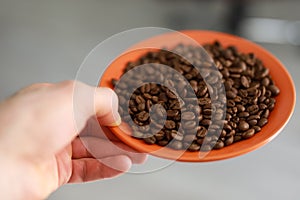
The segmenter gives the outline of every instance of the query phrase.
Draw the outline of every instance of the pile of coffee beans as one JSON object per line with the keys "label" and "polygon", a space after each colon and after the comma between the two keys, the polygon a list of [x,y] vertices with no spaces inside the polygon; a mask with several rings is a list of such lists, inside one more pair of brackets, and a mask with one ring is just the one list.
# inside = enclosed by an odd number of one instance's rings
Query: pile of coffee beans
{"label": "pile of coffee beans", "polygon": [[[268,118],[275,105],[276,97],[280,92],[269,74],[269,70],[263,64],[253,53],[241,53],[233,46],[224,47],[216,40],[214,43],[202,45],[208,54],[205,57],[203,48],[180,44],[169,51],[165,49],[149,52],[133,62],[128,62],[123,74],[128,77],[121,81],[113,79],[112,83],[119,98],[119,111],[123,120],[133,128],[132,136],[143,140],[148,144],[157,144],[179,150],[186,149],[193,151],[219,149],[244,139],[250,138],[260,131],[263,126],[268,123]],[[220,91],[223,86],[224,92],[223,97],[220,93],[215,103],[217,107],[212,104],[214,100],[211,96],[215,88]],[[166,116],[164,124],[160,124],[162,116]],[[140,86],[130,91],[131,86],[139,84]],[[168,66],[167,68],[156,66],[156,64],[162,64]],[[212,113],[214,113],[216,123],[212,122]],[[186,81],[193,90],[188,90]],[[208,143],[203,144],[204,138]],[[148,65],[144,69],[141,65]],[[208,56],[213,59],[209,62]],[[192,58],[187,60],[183,57]],[[177,97],[179,93],[182,98]],[[175,69],[177,73],[172,73]],[[217,71],[220,75],[218,79]]]}

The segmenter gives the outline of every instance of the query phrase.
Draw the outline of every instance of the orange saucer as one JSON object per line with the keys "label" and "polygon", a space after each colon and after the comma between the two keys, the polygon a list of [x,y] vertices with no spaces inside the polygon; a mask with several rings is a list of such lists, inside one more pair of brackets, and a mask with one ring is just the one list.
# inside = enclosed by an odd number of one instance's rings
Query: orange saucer
{"label": "orange saucer", "polygon": [[[223,46],[233,45],[237,47],[238,51],[246,53],[253,52],[258,58],[262,60],[264,64],[270,71],[272,78],[281,91],[279,95],[276,98],[276,104],[274,109],[271,113],[269,119],[269,123],[262,128],[263,129],[250,139],[244,140],[218,150],[213,150],[207,154],[204,158],[199,158],[199,152],[180,151],[162,147],[157,145],[150,145],[146,144],[141,140],[136,139],[124,133],[120,127],[115,127],[111,128],[112,132],[121,140],[129,146],[141,152],[145,152],[158,157],[175,160],[189,162],[203,162],[221,160],[230,158],[242,155],[252,151],[266,144],[276,137],[285,126],[290,118],[294,109],[296,98],[295,90],[293,82],[287,70],[279,60],[266,50],[256,44],[242,38],[227,34],[209,31],[192,30],[180,31],[200,44],[207,43],[211,43],[218,39]],[[102,77],[99,86],[112,88],[111,81],[112,78],[119,79],[128,61],[134,61],[150,50],[148,49],[142,49],[137,51],[133,51],[123,54],[119,57],[107,68]],[[161,42],[163,45],[162,47],[172,47],[179,43],[184,43],[176,33],[167,33],[144,41],[136,45],[135,47],[142,46],[146,44],[157,43]],[[164,41],[171,41],[168,46],[164,44]]]}

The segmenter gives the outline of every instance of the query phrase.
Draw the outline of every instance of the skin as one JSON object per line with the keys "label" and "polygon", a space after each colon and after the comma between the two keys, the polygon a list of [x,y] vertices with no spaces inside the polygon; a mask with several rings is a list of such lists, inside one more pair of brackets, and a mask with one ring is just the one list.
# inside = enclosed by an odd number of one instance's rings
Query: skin
{"label": "skin", "polygon": [[[120,117],[117,111],[118,107],[117,95],[112,90],[105,88],[95,88],[79,82],[67,81],[56,84],[35,84],[23,89],[7,99],[0,103],[0,163],[1,175],[0,184],[1,190],[0,199],[46,199],[54,190],[67,183],[78,183],[115,177],[129,170],[132,164],[142,164],[146,159],[146,155],[134,151],[114,137],[106,126],[116,126],[120,124]],[[98,121],[102,125],[100,128]]]}

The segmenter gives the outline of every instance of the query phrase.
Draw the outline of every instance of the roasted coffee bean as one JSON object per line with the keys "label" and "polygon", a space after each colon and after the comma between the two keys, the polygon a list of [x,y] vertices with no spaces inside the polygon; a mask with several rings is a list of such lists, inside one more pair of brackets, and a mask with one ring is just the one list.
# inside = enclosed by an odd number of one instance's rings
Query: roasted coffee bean
{"label": "roasted coffee bean", "polygon": [[183,112],[181,115],[181,119],[184,120],[194,120],[195,118],[195,114],[192,112]]}
{"label": "roasted coffee bean", "polygon": [[146,135],[144,139],[143,137],[144,142],[148,144],[154,144],[156,142],[156,138],[154,136],[150,135],[148,136]]}
{"label": "roasted coffee bean", "polygon": [[224,142],[220,140],[218,140],[215,145],[214,148],[215,149],[220,149],[224,147]]}
{"label": "roasted coffee bean", "polygon": [[231,145],[234,141],[234,136],[233,135],[231,136],[224,140],[226,141],[224,142],[225,144],[225,146]]}
{"label": "roasted coffee bean", "polygon": [[252,115],[248,117],[247,120],[249,121],[255,119],[255,120],[259,120],[260,118],[260,116],[258,115]]}
{"label": "roasted coffee bean", "polygon": [[197,139],[195,135],[186,135],[183,137],[183,141],[188,143],[192,143],[193,141]]}
{"label": "roasted coffee bean", "polygon": [[250,120],[249,119],[248,124],[251,126],[255,126],[256,125],[258,121],[254,119]]}
{"label": "roasted coffee bean", "polygon": [[176,123],[174,121],[170,120],[166,120],[165,125],[166,128],[169,129],[175,129],[176,127]]}
{"label": "roasted coffee bean", "polygon": [[264,77],[261,82],[263,86],[267,87],[269,85],[270,81],[271,80],[267,77]]}
{"label": "roasted coffee bean", "polygon": [[189,130],[194,129],[198,126],[197,125],[196,121],[185,121],[187,122],[183,122],[183,127],[185,130]]}
{"label": "roasted coffee bean", "polygon": [[145,100],[142,96],[138,95],[139,96],[136,96],[135,100],[137,104],[144,103],[145,101]]}
{"label": "roasted coffee bean", "polygon": [[195,143],[190,144],[188,148],[189,151],[199,151],[200,149],[200,145],[199,144],[195,142]]}
{"label": "roasted coffee bean", "polygon": [[236,97],[236,93],[233,92],[233,91],[230,91],[226,92],[226,94],[227,98],[234,99]]}
{"label": "roasted coffee bean", "polygon": [[248,107],[247,110],[251,115],[254,114],[256,114],[259,110],[259,109],[258,105],[252,105]]}
{"label": "roasted coffee bean", "polygon": [[183,139],[183,134],[175,130],[172,130],[171,133],[172,138],[174,138],[176,140],[182,141]]}
{"label": "roasted coffee bean", "polygon": [[249,129],[249,124],[245,121],[240,121],[238,127],[240,131],[245,131]]}
{"label": "roasted coffee bean", "polygon": [[157,144],[161,146],[165,146],[168,145],[169,141],[167,140],[159,140],[161,141],[157,141]]}
{"label": "roasted coffee bean", "polygon": [[136,138],[143,138],[144,134],[142,132],[138,131],[133,131],[132,136]]}
{"label": "roasted coffee bean", "polygon": [[166,91],[168,98],[173,99],[177,99],[177,97],[172,91],[168,90],[167,89],[167,93]]}
{"label": "roasted coffee bean", "polygon": [[236,132],[235,130],[230,130],[226,135],[226,137],[234,136]]}
{"label": "roasted coffee bean", "polygon": [[254,132],[259,132],[261,129],[261,127],[257,126],[253,126],[252,128],[256,131]]}
{"label": "roasted coffee bean", "polygon": [[178,141],[179,140],[175,140],[171,142],[170,145],[173,149],[178,150],[182,149],[183,145],[182,142]]}
{"label": "roasted coffee bean", "polygon": [[237,142],[241,140],[242,140],[242,136],[239,135],[235,135],[233,141],[233,142]]}
{"label": "roasted coffee bean", "polygon": [[245,111],[245,107],[243,105],[240,104],[236,105],[236,106],[238,110],[238,112],[244,112]]}
{"label": "roasted coffee bean", "polygon": [[241,79],[241,83],[245,88],[249,88],[250,84],[248,78],[246,76],[242,76]]}
{"label": "roasted coffee bean", "polygon": [[270,111],[268,109],[264,110],[264,112],[262,113],[262,117],[266,118],[270,117],[269,116]]}
{"label": "roasted coffee bean", "polygon": [[231,99],[230,98],[227,102],[227,107],[229,107],[230,108],[235,106],[235,101]]}
{"label": "roasted coffee bean", "polygon": [[179,115],[179,110],[168,110],[167,112],[167,116],[171,118],[175,118],[174,117]]}
{"label": "roasted coffee bean", "polygon": [[144,122],[148,120],[149,118],[149,113],[145,112],[147,111],[143,111],[141,112],[136,115],[137,119],[141,122]]}
{"label": "roasted coffee bean", "polygon": [[200,145],[202,145],[204,141],[204,138],[200,138],[199,140],[198,138],[196,142]]}
{"label": "roasted coffee bean", "polygon": [[157,138],[155,139],[159,141],[164,139],[165,134],[164,131],[160,131],[155,134],[154,133],[154,137]]}
{"label": "roasted coffee bean", "polygon": [[254,135],[255,131],[254,129],[250,129],[248,130],[244,132],[243,131],[242,137],[245,139],[252,137]]}
{"label": "roasted coffee bean", "polygon": [[[211,146],[206,144],[206,146],[205,144],[202,148],[201,146],[201,150],[206,151],[211,151],[212,147]],[[199,148],[200,150],[200,147]]]}
{"label": "roasted coffee bean", "polygon": [[241,97],[241,98],[245,98],[249,95],[248,94],[247,90],[241,89],[240,88],[239,92],[238,92]]}
{"label": "roasted coffee bean", "polygon": [[203,112],[204,115],[211,115],[212,113],[212,109],[208,108],[210,109],[204,109]]}
{"label": "roasted coffee bean", "polygon": [[145,105],[144,103],[140,103],[139,105],[138,103],[137,109],[140,111],[144,111],[146,106]]}
{"label": "roasted coffee bean", "polygon": [[[241,53],[233,46],[225,48],[218,42],[203,45],[207,52],[214,60],[215,65],[220,72],[214,69],[212,63],[208,58],[206,61],[201,50],[190,45],[178,45],[172,50],[191,59],[191,63],[177,55],[165,50],[147,53],[139,58],[134,62],[128,62],[124,71],[129,76],[129,80],[120,82],[116,79],[112,79],[112,83],[119,98],[119,110],[122,120],[131,124],[131,120],[140,127],[133,126],[132,137],[141,138],[148,144],[157,144],[161,146],[165,146],[170,143],[170,148],[177,149],[182,149],[186,148],[190,151],[199,151],[201,146],[204,151],[222,148],[240,140],[249,138],[259,131],[267,123],[270,112],[274,109],[276,102],[274,97],[281,92],[269,75],[269,71],[257,57],[252,53],[247,54]],[[170,66],[180,74],[173,74],[171,68],[160,68],[151,63],[156,63]],[[130,94],[126,91],[137,84],[143,85]],[[133,68],[143,64],[149,65],[145,69],[139,68],[134,72]],[[164,125],[157,124],[167,115],[167,118]],[[211,133],[220,133],[220,139],[215,135],[208,134],[208,127]],[[153,111],[151,105],[160,104]],[[192,88],[193,92],[188,91],[187,83]],[[200,66],[200,72],[192,66]],[[202,147],[204,139],[209,143]],[[154,113],[150,120],[149,112]],[[224,84],[225,94],[221,92]],[[156,84],[157,81],[163,83],[162,85]],[[179,127],[183,131],[178,131]],[[153,131],[155,135],[150,135]]]}
{"label": "roasted coffee bean", "polygon": [[202,137],[202,138],[206,136],[207,132],[207,129],[203,126],[199,126],[197,132],[197,137]]}
{"label": "roasted coffee bean", "polygon": [[245,112],[241,112],[237,115],[242,118],[245,118],[249,117],[250,113],[249,115],[249,112],[247,112],[243,111]]}
{"label": "roasted coffee bean", "polygon": [[202,106],[206,105],[211,103],[211,99],[209,98],[199,98],[198,101],[199,105]]}
{"label": "roasted coffee bean", "polygon": [[209,119],[205,119],[201,120],[200,124],[204,126],[209,126],[211,124],[211,120]]}
{"label": "roasted coffee bean", "polygon": [[258,121],[257,125],[261,127],[268,123],[268,122],[267,118],[262,118]]}
{"label": "roasted coffee bean", "polygon": [[144,93],[143,95],[146,99],[150,99],[151,101],[152,97],[149,93]]}

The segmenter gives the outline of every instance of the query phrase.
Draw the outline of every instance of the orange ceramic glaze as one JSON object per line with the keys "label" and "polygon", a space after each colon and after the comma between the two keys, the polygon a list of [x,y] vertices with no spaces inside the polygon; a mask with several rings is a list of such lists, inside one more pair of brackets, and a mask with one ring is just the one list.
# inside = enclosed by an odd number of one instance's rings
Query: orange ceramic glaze
{"label": "orange ceramic glaze", "polygon": [[[242,38],[227,34],[209,31],[189,30],[180,32],[192,38],[200,44],[211,43],[217,40],[224,46],[232,45],[236,46],[239,52],[249,53],[251,52],[255,54],[258,58],[262,60],[264,64],[269,70],[273,80],[280,90],[280,94],[276,98],[276,104],[274,109],[271,113],[269,119],[269,123],[264,126],[261,131],[254,135],[252,138],[244,140],[218,150],[213,150],[207,154],[204,158],[199,158],[199,152],[180,151],[162,147],[157,145],[150,145],[146,144],[141,140],[136,139],[124,133],[120,127],[115,127],[111,128],[112,132],[121,140],[129,146],[141,152],[145,152],[158,157],[175,160],[189,162],[203,162],[221,160],[231,158],[245,154],[254,150],[264,145],[269,142],[277,136],[287,123],[291,116],[294,109],[296,96],[293,82],[290,75],[281,62],[270,53],[258,45]],[[142,55],[149,51],[149,49],[142,49],[125,53],[116,59],[106,70],[102,77],[99,86],[113,88],[110,82],[112,78],[119,78],[122,74],[127,62],[136,60]],[[166,44],[162,41],[170,41],[166,47],[172,47],[179,43],[186,43],[181,41],[177,34],[173,33],[168,33],[150,39],[137,44],[135,47],[143,46],[149,44],[159,43]]]}

